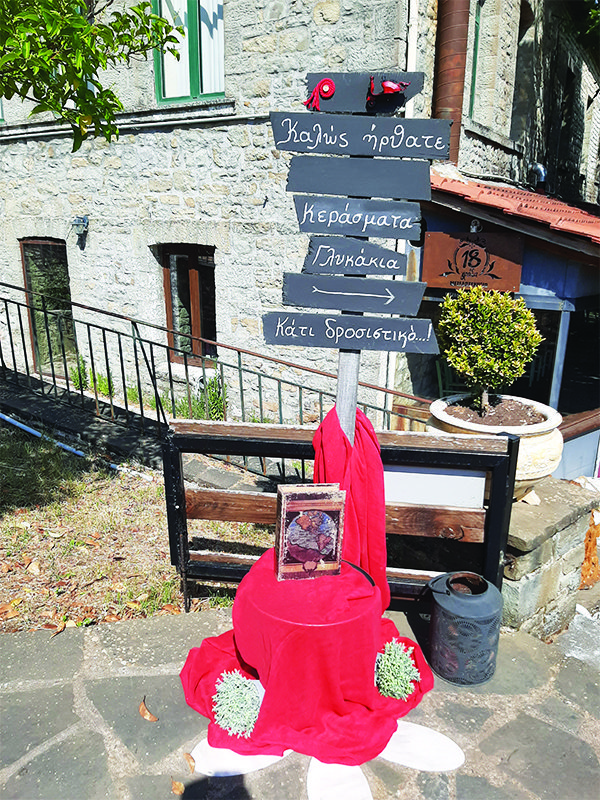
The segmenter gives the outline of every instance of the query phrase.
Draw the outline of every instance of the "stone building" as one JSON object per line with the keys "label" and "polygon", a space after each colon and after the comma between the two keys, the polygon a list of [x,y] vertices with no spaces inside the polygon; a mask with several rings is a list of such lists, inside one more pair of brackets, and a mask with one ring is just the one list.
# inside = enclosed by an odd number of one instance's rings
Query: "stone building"
{"label": "stone building", "polygon": [[[405,115],[454,118],[451,158],[464,178],[492,179],[534,190],[536,181],[568,202],[598,202],[599,66],[576,38],[567,7],[578,5],[538,0],[348,0],[200,0],[155,0],[156,10],[164,16],[175,13],[188,30],[180,61],[159,57],[135,63],[109,76],[124,104],[118,141],[89,139],[73,154],[68,129],[50,118],[30,117],[27,103],[4,101],[0,129],[0,279],[6,284],[44,290],[49,272],[68,304],[74,302],[208,339],[332,371],[337,366],[334,353],[320,349],[267,348],[262,337],[262,314],[282,307],[282,271],[300,271],[309,238],[299,232],[291,195],[285,191],[289,157],[275,149],[268,116],[271,110],[303,110],[307,72],[348,72],[423,71],[424,91],[407,104]],[[428,359],[363,352],[361,378],[408,392],[436,394]],[[215,355],[213,345],[191,346],[185,338],[154,328],[145,333],[160,342],[189,349],[190,358]],[[456,65],[452,97],[444,95],[444,82]],[[77,237],[72,222],[87,217],[87,232]],[[3,287],[5,295],[22,300],[23,292]],[[86,341],[77,341],[80,352],[86,355]],[[171,368],[182,371],[177,357]]]}

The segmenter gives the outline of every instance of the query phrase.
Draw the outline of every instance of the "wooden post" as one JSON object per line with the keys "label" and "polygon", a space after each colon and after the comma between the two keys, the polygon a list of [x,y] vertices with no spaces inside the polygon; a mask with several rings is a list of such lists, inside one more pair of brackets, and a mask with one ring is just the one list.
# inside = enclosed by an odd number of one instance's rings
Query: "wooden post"
{"label": "wooden post", "polygon": [[345,350],[339,349],[336,405],[340,426],[353,446],[354,438],[360,362],[360,350]]}

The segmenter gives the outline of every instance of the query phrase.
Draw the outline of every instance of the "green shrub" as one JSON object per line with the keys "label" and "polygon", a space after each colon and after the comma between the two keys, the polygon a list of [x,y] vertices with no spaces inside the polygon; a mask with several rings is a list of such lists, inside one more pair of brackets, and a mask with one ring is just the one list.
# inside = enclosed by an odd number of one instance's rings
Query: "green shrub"
{"label": "green shrub", "polygon": [[[96,373],[95,378],[95,385],[98,393],[106,397],[113,397],[114,391],[114,386],[111,374],[109,369],[107,377],[100,373]],[[92,370],[90,370],[90,381],[92,385],[94,382],[94,376]]]}
{"label": "green shrub", "polygon": [[230,734],[248,738],[251,734],[259,714],[262,697],[257,682],[244,677],[237,669],[233,671],[222,673],[216,684],[216,694],[212,697],[215,722]]}
{"label": "green shrub", "polygon": [[77,365],[72,366],[69,370],[69,374],[71,381],[71,383],[76,390],[88,390],[89,384],[86,365],[82,355],[78,355]]}
{"label": "green shrub", "polygon": [[137,386],[127,386],[126,389],[126,393],[127,399],[129,404],[139,405],[139,392]]}
{"label": "green shrub", "polygon": [[206,395],[208,403],[209,418],[212,420],[224,420],[226,412],[226,402],[227,388],[225,383],[221,384],[218,375],[215,375],[207,381],[206,390]]}
{"label": "green shrub", "polygon": [[513,298],[510,294],[496,291],[487,291],[477,285],[471,288],[458,290],[457,297],[447,296],[441,306],[441,313],[438,328],[438,338],[444,357],[474,395],[474,403],[484,414],[489,405],[489,392],[508,386],[523,375],[543,338],[537,329],[534,315],[526,306],[523,298]]}
{"label": "green shrub", "polygon": [[378,689],[382,695],[404,700],[415,690],[415,682],[420,681],[420,674],[413,662],[412,655],[414,648],[406,646],[396,638],[385,644],[384,652],[377,655],[375,670],[375,681]]}

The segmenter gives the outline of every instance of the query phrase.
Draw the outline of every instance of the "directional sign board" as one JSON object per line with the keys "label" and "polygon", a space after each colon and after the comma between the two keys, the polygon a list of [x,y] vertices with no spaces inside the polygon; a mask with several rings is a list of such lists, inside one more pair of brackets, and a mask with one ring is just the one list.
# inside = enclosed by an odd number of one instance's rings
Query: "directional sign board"
{"label": "directional sign board", "polygon": [[395,239],[419,239],[421,231],[419,222],[420,216],[420,208],[418,204],[379,200],[326,197],[309,197],[295,196],[294,200],[300,231],[311,233],[336,234],[367,237],[372,236]]}
{"label": "directional sign board", "polygon": [[350,238],[336,237],[321,237],[315,236],[310,239],[308,251],[302,270],[306,273],[335,274],[342,275],[373,275],[404,276],[406,272],[407,256],[403,254],[366,242]]}
{"label": "directional sign board", "polygon": [[367,108],[367,94],[370,76],[365,73],[308,73],[307,78],[308,97],[324,81],[334,84],[335,90],[329,97],[323,94],[319,95],[319,110],[337,113],[352,113],[361,114],[387,112],[391,113],[422,90],[424,82],[424,73],[393,72],[381,73],[373,73],[373,81],[375,92],[383,93],[382,81],[388,81],[407,85],[397,101],[394,95],[382,96],[380,107],[372,109]]}
{"label": "directional sign board", "polygon": [[405,158],[446,159],[449,153],[449,148],[451,120],[433,119],[409,119],[366,117],[335,114],[321,114],[272,112],[270,116],[277,149],[301,153],[317,153]]}
{"label": "directional sign board", "polygon": [[329,194],[359,197],[376,197],[412,200],[427,200],[431,198],[430,170],[429,161],[419,160],[346,158],[340,157],[299,155],[292,158],[288,176],[287,191],[312,193],[325,192]]}
{"label": "directional sign board", "polygon": [[424,282],[387,281],[358,277],[310,275],[284,272],[283,295],[284,305],[336,309],[347,311],[413,315],[417,314],[426,286]]}
{"label": "directional sign board", "polygon": [[272,312],[263,316],[263,330],[267,344],[363,350],[379,350],[434,354],[439,352],[431,321],[424,319],[407,319],[345,315],[325,315],[302,313]]}

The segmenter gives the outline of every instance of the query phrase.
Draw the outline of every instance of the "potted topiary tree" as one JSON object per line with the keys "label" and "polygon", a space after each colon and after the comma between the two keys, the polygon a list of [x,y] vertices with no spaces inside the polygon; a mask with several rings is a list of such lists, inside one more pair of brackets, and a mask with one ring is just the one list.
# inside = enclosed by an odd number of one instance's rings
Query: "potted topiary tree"
{"label": "potted topiary tree", "polygon": [[442,303],[438,331],[438,339],[443,356],[472,393],[466,396],[456,395],[438,400],[431,404],[432,428],[446,431],[477,434],[514,433],[520,437],[519,457],[517,467],[516,495],[521,495],[538,480],[552,473],[560,461],[563,443],[558,427],[563,418],[555,410],[539,402],[498,393],[523,375],[543,339],[537,328],[534,317],[521,298],[513,298],[511,294],[485,290],[478,286],[459,290],[456,296],[448,296]]}

